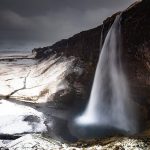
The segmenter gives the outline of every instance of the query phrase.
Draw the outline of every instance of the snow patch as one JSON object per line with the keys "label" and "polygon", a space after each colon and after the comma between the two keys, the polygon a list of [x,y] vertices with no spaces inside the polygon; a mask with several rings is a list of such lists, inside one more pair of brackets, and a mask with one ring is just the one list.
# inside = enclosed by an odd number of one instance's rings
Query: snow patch
{"label": "snow patch", "polygon": [[[46,131],[46,127],[44,123],[45,119],[44,114],[28,106],[25,106],[8,101],[5,100],[1,100],[0,103],[0,134],[11,134],[9,135],[16,134],[26,133],[35,132],[42,132]],[[35,119],[26,120],[25,118],[31,116],[35,118],[38,118],[38,121],[33,120]]]}

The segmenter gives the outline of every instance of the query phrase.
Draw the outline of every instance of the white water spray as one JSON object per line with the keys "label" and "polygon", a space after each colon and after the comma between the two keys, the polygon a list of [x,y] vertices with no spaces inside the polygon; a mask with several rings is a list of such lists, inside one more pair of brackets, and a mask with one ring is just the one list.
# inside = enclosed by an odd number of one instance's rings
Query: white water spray
{"label": "white water spray", "polygon": [[135,132],[136,128],[135,126],[135,122],[134,111],[131,102],[130,96],[126,79],[123,71],[121,62],[120,58],[121,46],[121,35],[120,16],[121,15],[117,16],[114,22],[107,35],[102,48],[97,67],[94,80],[89,102],[87,107],[84,113],[79,117],[75,120],[77,124],[82,125],[89,126],[87,125],[109,126],[117,128],[126,131]]}

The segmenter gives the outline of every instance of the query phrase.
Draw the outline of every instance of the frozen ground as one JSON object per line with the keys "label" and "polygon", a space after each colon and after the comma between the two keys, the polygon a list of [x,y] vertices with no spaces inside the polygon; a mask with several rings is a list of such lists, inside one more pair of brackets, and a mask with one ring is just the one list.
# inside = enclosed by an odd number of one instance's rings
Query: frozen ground
{"label": "frozen ground", "polygon": [[38,132],[42,132],[46,131],[46,127],[44,123],[45,119],[45,118],[42,112],[40,112],[28,106],[21,105],[5,100],[0,100],[0,134],[9,135],[25,133]]}
{"label": "frozen ground", "polygon": [[27,150],[149,150],[150,148],[150,138],[148,137],[144,137],[139,138],[133,137],[114,137],[96,140],[90,141],[85,142],[83,141],[77,143],[71,144],[62,143],[58,141],[52,139],[48,139],[44,138],[39,135],[26,135],[24,136],[11,142],[9,142],[6,144],[1,143],[1,148],[2,146],[4,150]]}
{"label": "frozen ground", "polygon": [[0,55],[0,63],[0,120],[0,137],[9,136],[20,135],[30,133],[47,133],[51,132],[53,137],[52,130],[57,131],[56,127],[57,121],[53,121],[54,118],[59,118],[55,120],[64,120],[67,116],[67,111],[56,108],[48,103],[47,102],[51,100],[54,94],[60,90],[66,89],[68,88],[68,84],[65,80],[66,75],[70,73],[72,70],[71,68],[74,60],[73,56],[68,59],[64,57],[57,57],[54,55],[48,59],[40,62],[37,61],[27,55],[14,55],[14,56],[7,53],[5,57]]}
{"label": "frozen ground", "polygon": [[3,98],[14,98],[20,100],[27,100],[33,102],[45,102],[48,100],[50,100],[53,94],[60,90],[66,89],[67,88],[67,84],[64,79],[65,79],[66,74],[70,73],[70,69],[74,60],[74,58],[67,59],[63,57],[57,57],[53,56],[47,60],[40,62],[33,63],[34,60],[22,59],[17,59],[16,63],[15,61],[12,62],[4,61],[0,63],[0,97]]}

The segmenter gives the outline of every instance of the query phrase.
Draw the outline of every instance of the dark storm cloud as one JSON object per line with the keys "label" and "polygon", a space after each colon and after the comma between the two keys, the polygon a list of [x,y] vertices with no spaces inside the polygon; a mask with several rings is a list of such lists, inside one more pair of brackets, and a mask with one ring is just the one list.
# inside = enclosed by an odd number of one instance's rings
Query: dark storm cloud
{"label": "dark storm cloud", "polygon": [[9,46],[9,47],[19,45],[33,45],[33,43],[38,43],[38,45],[46,43],[46,44],[50,44],[62,38],[66,38],[78,32],[100,25],[105,18],[111,15],[117,11],[121,10],[125,8],[135,0],[0,0],[0,49]]}

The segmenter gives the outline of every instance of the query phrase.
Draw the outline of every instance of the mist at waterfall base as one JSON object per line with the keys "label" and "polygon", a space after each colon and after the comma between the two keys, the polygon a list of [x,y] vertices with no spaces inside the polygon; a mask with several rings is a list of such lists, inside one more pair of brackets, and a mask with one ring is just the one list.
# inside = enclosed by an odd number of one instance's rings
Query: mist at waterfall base
{"label": "mist at waterfall base", "polygon": [[130,135],[136,133],[137,127],[136,129],[137,124],[136,122],[135,111],[130,96],[130,92],[125,75],[123,69],[121,61],[121,44],[122,46],[121,37],[121,25],[120,21],[121,19],[121,15],[118,15],[115,20],[110,29],[106,37],[103,45],[101,51],[96,71],[92,89],[89,102],[84,112],[79,116],[74,119],[73,123],[71,123],[70,128],[72,134],[79,138],[86,138],[101,137],[110,136],[116,134],[121,134]]}

